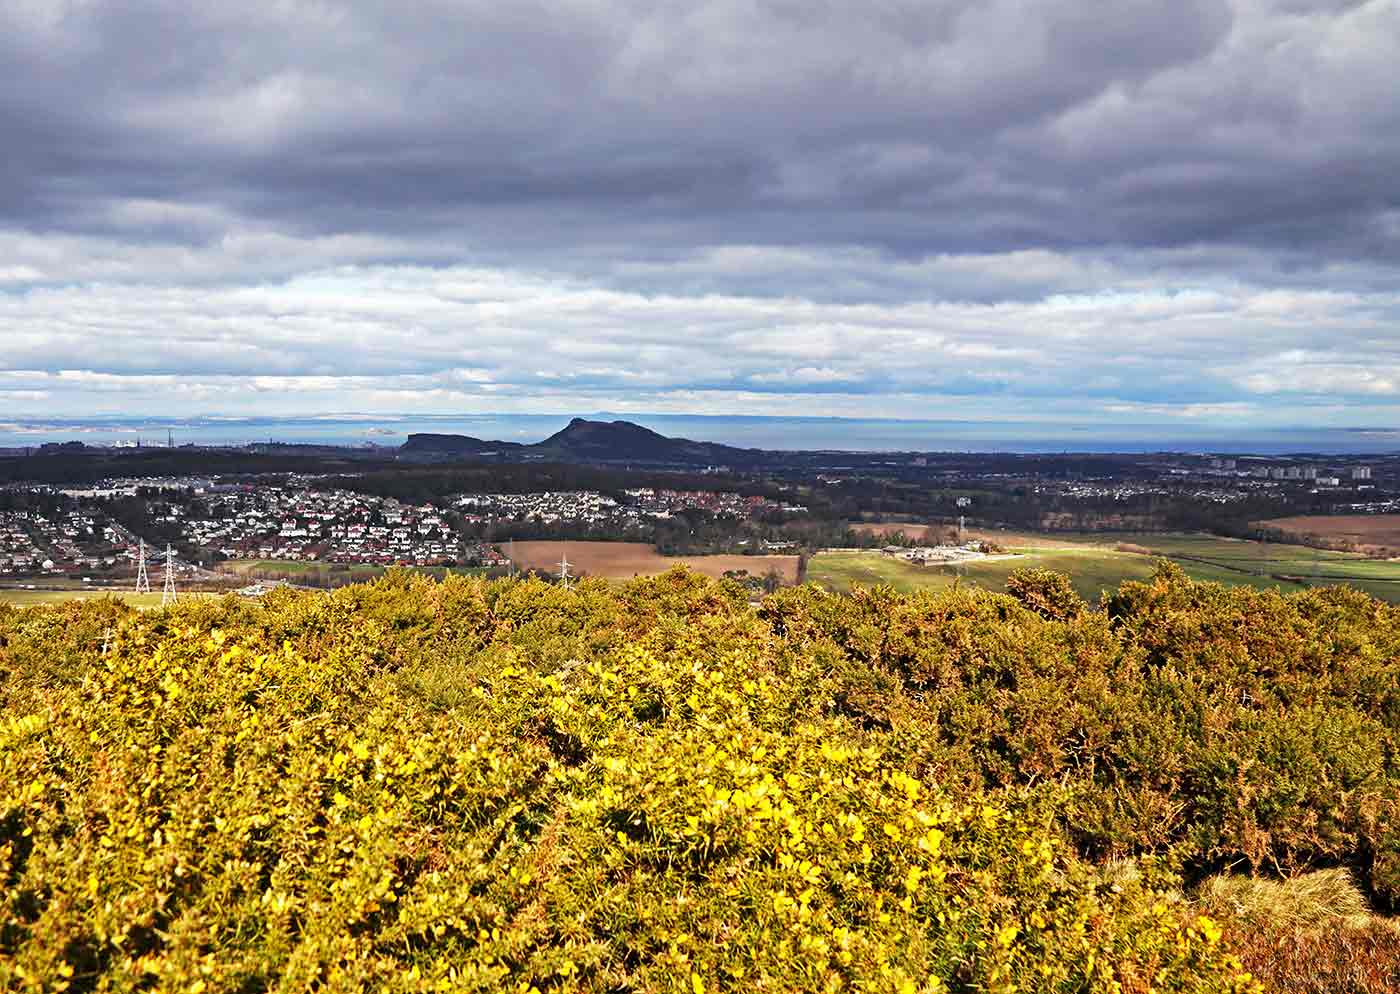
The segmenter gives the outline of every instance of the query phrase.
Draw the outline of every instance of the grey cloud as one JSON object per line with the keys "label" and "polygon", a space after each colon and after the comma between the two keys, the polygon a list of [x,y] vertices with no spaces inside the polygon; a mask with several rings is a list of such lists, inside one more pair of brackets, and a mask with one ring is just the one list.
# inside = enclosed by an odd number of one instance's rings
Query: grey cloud
{"label": "grey cloud", "polygon": [[[1395,242],[1367,220],[1397,200],[1400,146],[1378,126],[1395,121],[1397,100],[1375,68],[1399,53],[1374,33],[1400,24],[1393,2],[1298,12],[1244,0],[1109,4],[998,2],[734,3],[334,4],[217,8],[160,3],[98,4],[55,17],[12,18],[2,57],[27,83],[1,98],[12,194],[0,207],[18,226],[165,234],[115,217],[105,202],[132,198],[196,200],[289,232],[457,232],[466,246],[524,226],[543,240],[605,245],[624,211],[641,245],[800,242],[870,246],[910,254],[1014,248],[1235,242],[1384,256]],[[569,212],[570,230],[542,231],[554,209]],[[1286,208],[1294,223],[1267,223]]]}
{"label": "grey cloud", "polygon": [[308,396],[490,408],[506,395],[616,408],[620,396],[777,406],[819,393],[839,405],[1018,398],[1048,412],[1076,396],[1127,410],[1217,412],[1336,401],[1374,412],[1400,390],[1400,90],[1400,1],[1196,0],[1086,4],[1078,0],[723,0],[236,4],[18,2],[0,8],[0,181],[0,374],[0,394],[39,405],[39,398],[186,390],[214,405],[238,403],[238,383],[265,394],[298,383]]}

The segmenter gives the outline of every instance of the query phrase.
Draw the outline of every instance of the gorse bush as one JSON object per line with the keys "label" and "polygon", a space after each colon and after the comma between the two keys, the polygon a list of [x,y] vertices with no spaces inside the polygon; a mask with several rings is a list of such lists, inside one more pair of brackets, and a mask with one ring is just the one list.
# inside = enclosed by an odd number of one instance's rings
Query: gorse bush
{"label": "gorse bush", "polygon": [[1125,583],[1097,612],[1047,611],[1044,576],[1008,586],[1030,596],[1030,610],[1015,597],[970,591],[904,596],[869,590],[844,599],[809,589],[786,591],[766,601],[762,613],[785,638],[813,648],[834,646],[860,692],[842,699],[843,710],[866,723],[885,723],[904,757],[942,782],[998,790],[1055,782],[1069,791],[1061,821],[1083,855],[1099,858],[1147,853],[1170,856],[1190,878],[1231,866],[1257,872],[1292,873],[1339,862],[1353,866],[1379,901],[1390,904],[1400,892],[1397,870],[1397,695],[1400,685],[1400,610],[1347,589],[1318,590],[1292,596],[1193,583],[1168,565],[1152,583]]}
{"label": "gorse bush", "polygon": [[[206,602],[142,615],[110,603],[0,613],[0,875],[0,983],[6,990],[317,991],[1103,991],[1253,991],[1217,920],[1181,896],[1179,882],[1243,860],[1262,873],[1345,862],[1381,897],[1394,893],[1396,619],[1392,609],[1342,591],[1283,597],[1194,586],[1175,574],[1124,588],[1093,612],[1044,577],[1027,577],[1016,597],[969,591],[904,597],[882,589],[839,598],[808,588],[778,593],[753,612],[742,588],[679,571],[616,588],[590,580],[571,592],[537,582],[429,581],[402,573],[325,596],[279,590],[260,603]],[[1269,618],[1271,633],[1246,631],[1252,617]]]}

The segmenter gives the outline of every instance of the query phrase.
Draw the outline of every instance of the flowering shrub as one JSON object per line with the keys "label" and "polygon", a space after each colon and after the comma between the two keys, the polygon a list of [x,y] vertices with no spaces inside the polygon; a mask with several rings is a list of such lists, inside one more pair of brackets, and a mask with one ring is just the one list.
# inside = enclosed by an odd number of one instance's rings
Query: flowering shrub
{"label": "flowering shrub", "polygon": [[849,714],[888,726],[901,754],[943,783],[998,790],[1055,782],[1069,791],[1059,819],[1083,856],[1170,855],[1191,878],[1231,865],[1258,872],[1291,873],[1345,862],[1357,869],[1383,903],[1400,897],[1400,741],[1400,610],[1344,587],[1290,595],[1194,583],[1169,566],[1150,583],[1124,583],[1095,613],[1045,610],[1045,577],[1029,577],[1018,589],[1034,610],[1012,597],[971,591],[903,596],[876,590],[839,598],[810,588],[783,592],[764,603],[763,614],[789,641],[837,654],[861,693],[841,699]]}
{"label": "flowering shrub", "polygon": [[[109,603],[0,614],[0,876],[0,985],[6,990],[306,991],[1001,991],[1253,991],[1220,926],[1179,897],[1170,866],[1184,848],[1204,856],[1226,850],[1287,807],[1332,803],[1327,784],[1288,789],[1262,775],[1233,800],[1241,821],[1182,818],[1160,831],[1137,823],[1163,781],[1140,779],[1190,722],[1133,737],[1135,712],[1119,712],[1120,676],[1136,709],[1170,697],[1156,687],[1153,626],[1168,587],[1124,591],[1137,607],[1048,619],[1008,597],[958,591],[940,600],[871,592],[840,600],[809,590],[779,594],[754,613],[740,588],[679,572],[614,589],[592,580],[569,592],[537,582],[428,581],[404,575],[326,595],[279,592],[257,605],[224,600],[140,615]],[[1218,733],[1251,745],[1249,770],[1195,761],[1193,788],[1220,793],[1313,748],[1319,757],[1307,773],[1355,793],[1386,760],[1354,737],[1388,724],[1384,679],[1329,672],[1329,684],[1375,703],[1369,712],[1321,692],[1305,700],[1313,720],[1290,738],[1282,726],[1231,714]],[[1142,875],[1116,879],[1087,858],[1120,845],[1144,854]],[[1318,821],[1315,844],[1264,848],[1298,861],[1346,845]],[[1321,600],[1294,609],[1351,616],[1365,605]],[[1338,832],[1387,817],[1360,802]]]}

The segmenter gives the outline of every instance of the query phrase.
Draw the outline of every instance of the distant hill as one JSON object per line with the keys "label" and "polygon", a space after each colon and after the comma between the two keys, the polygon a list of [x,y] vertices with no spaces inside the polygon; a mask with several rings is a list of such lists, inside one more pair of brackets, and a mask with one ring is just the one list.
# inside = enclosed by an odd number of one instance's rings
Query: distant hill
{"label": "distant hill", "polygon": [[486,454],[492,452],[535,455],[560,461],[713,464],[751,463],[763,460],[763,451],[664,436],[647,428],[625,421],[604,422],[575,418],[563,429],[543,441],[531,445],[509,442],[489,441],[462,435],[411,434],[401,448],[404,453],[423,456],[461,456]]}
{"label": "distant hill", "polygon": [[575,418],[565,428],[531,448],[575,459],[604,461],[711,463],[748,462],[761,454],[756,450],[748,450],[719,444],[667,437],[647,428],[625,421],[604,422]]}
{"label": "distant hill", "polygon": [[417,433],[409,435],[400,450],[406,453],[441,455],[467,455],[510,450],[518,450],[524,448],[520,443],[484,440],[469,436],[448,434]]}

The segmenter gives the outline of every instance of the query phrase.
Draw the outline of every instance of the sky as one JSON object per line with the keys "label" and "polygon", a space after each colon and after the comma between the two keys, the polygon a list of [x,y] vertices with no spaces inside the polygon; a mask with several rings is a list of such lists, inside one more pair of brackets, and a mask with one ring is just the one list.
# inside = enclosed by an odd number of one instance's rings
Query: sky
{"label": "sky", "polygon": [[721,0],[458,0],[447,2],[2,0],[0,17],[0,407],[7,415],[650,412],[1268,425],[1396,426],[1400,407],[1400,0]]}

